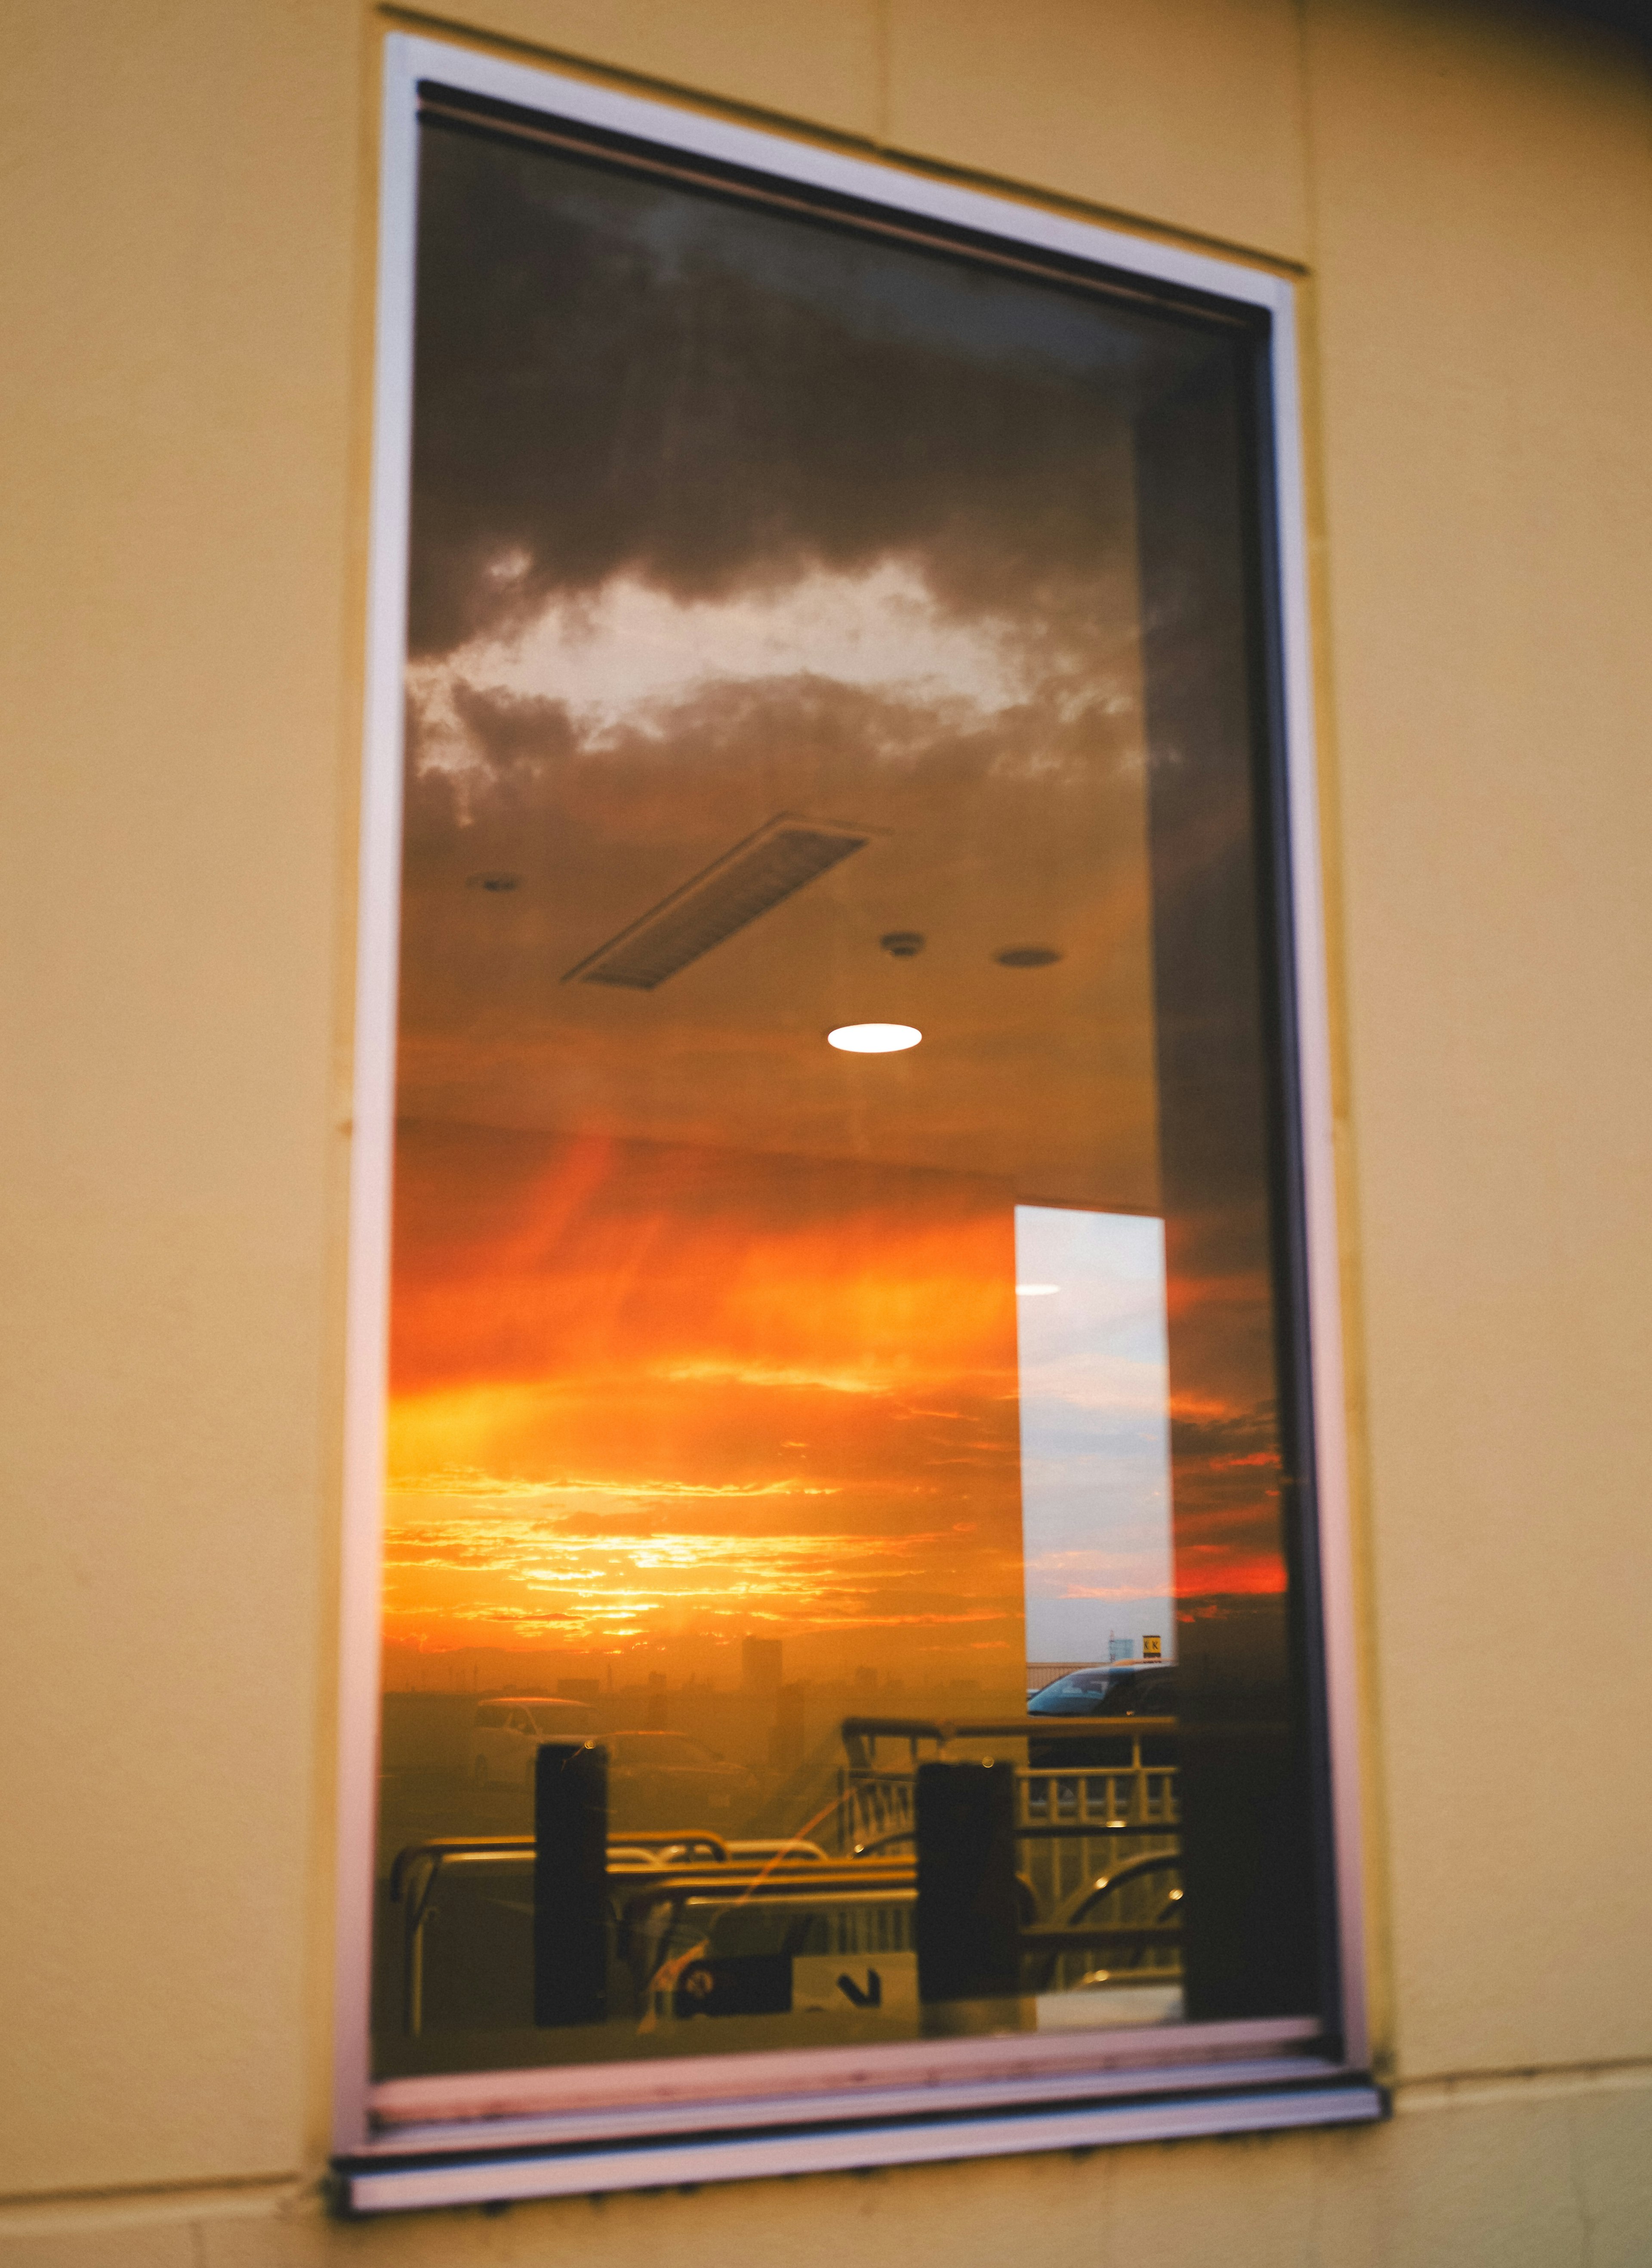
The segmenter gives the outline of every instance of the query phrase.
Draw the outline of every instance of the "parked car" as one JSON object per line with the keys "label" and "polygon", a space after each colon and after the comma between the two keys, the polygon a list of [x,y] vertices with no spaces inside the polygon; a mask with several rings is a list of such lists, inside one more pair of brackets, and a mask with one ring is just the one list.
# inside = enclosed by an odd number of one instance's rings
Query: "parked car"
{"label": "parked car", "polygon": [[[1033,1694],[1026,1703],[1029,1716],[1097,1719],[1162,1718],[1178,1715],[1177,1668],[1165,1663],[1113,1663],[1073,1670]],[[1069,1739],[1029,1742],[1029,1764],[1045,1771],[1066,1764],[1077,1769],[1122,1768],[1130,1764],[1130,1742],[1121,1738],[1092,1742]],[[1174,1739],[1159,1736],[1143,1742],[1141,1759],[1145,1765],[1169,1766],[1176,1761]]]}
{"label": "parked car", "polygon": [[659,1730],[630,1730],[608,1734],[602,1741],[609,1754],[609,1817],[614,1830],[665,1830],[706,1826],[720,1830],[734,1823],[753,1807],[760,1792],[753,1773],[686,1734]]}
{"label": "parked car", "polygon": [[469,1772],[473,1786],[480,1789],[492,1786],[533,1786],[537,1748],[546,1740],[586,1738],[592,1729],[593,1711],[584,1703],[547,1697],[526,1696],[491,1699],[477,1704],[470,1740]]}
{"label": "parked car", "polygon": [[1028,1713],[1060,1715],[1176,1714],[1176,1666],[1159,1662],[1116,1662],[1072,1670],[1036,1691],[1027,1702]]}

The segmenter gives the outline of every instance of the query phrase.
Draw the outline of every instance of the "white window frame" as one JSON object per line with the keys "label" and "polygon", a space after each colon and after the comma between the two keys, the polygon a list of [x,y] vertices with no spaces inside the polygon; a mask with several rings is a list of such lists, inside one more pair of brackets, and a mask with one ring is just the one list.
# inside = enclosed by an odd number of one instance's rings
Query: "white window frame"
{"label": "white window frame", "polygon": [[[453,43],[390,34],[385,42],[367,661],[351,1167],[338,1839],[337,2027],[333,2140],[347,2211],[370,2212],[1349,2122],[1384,2115],[1382,2093],[1369,2081],[1344,1404],[1329,1049],[1311,710],[1295,286],[1288,276]],[[418,83],[424,79],[1016,245],[1264,310],[1269,319],[1282,719],[1340,2008],[1319,2018],[1189,2024],[1152,2031],[1063,2034],[369,2081],[371,1974],[412,394]]]}

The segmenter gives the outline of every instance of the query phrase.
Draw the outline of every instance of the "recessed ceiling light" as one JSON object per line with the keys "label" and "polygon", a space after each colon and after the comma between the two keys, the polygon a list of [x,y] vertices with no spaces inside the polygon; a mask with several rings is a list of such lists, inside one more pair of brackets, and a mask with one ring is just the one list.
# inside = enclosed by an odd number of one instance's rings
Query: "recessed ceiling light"
{"label": "recessed ceiling light", "polygon": [[907,931],[898,931],[886,933],[880,938],[880,946],[893,957],[901,958],[914,957],[922,951],[925,942],[922,933]]}
{"label": "recessed ceiling light", "polygon": [[907,1049],[919,1044],[923,1035],[918,1028],[904,1024],[872,1022],[849,1025],[835,1028],[827,1035],[828,1043],[836,1049],[858,1054],[881,1054]]}
{"label": "recessed ceiling light", "polygon": [[1061,1287],[1055,1284],[1043,1283],[1017,1284],[1015,1288],[1017,1297],[1035,1297],[1058,1293]]}
{"label": "recessed ceiling light", "polygon": [[521,877],[516,873],[493,872],[475,873],[467,878],[468,887],[495,894],[511,893],[519,887]]}
{"label": "recessed ceiling light", "polygon": [[999,951],[994,957],[999,965],[1013,968],[1043,968],[1057,962],[1063,957],[1060,950],[1046,946],[1031,945],[1009,947]]}

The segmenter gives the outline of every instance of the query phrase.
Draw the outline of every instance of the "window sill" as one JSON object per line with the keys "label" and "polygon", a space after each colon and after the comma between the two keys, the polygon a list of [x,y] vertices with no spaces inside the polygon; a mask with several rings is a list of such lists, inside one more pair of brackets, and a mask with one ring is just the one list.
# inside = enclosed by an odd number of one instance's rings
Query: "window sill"
{"label": "window sill", "polygon": [[392,2140],[335,2161],[344,2212],[363,2214],[880,2167],[1376,2121],[1388,2115],[1385,2095],[1368,2077],[1305,2058],[1226,2067],[1220,2085],[1189,2093],[1186,2069],[1174,2075],[1181,2092],[1154,2096],[1150,2074],[1136,2073],[1136,2091],[1127,2099],[1015,2104],[1001,2097],[993,2110],[836,2120],[777,2130],[771,2126],[609,2142],[531,2143],[496,2133],[492,2148],[461,2147],[452,2128],[402,2131]]}

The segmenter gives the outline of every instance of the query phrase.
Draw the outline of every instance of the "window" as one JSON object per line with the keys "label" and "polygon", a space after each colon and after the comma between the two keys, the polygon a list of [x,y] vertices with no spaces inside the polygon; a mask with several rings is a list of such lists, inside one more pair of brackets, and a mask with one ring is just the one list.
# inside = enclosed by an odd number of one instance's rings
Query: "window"
{"label": "window", "polygon": [[[340,2152],[363,2208],[1376,2114],[1361,2077],[1348,1794],[1340,1712],[1334,1276],[1325,1209],[1307,776],[1289,597],[1289,291],[1270,279],[426,42],[390,42],[375,670],[365,861],[352,1448],[358,1550],[383,1550],[352,1611]],[[400,1737],[369,1765],[372,1684]]]}

